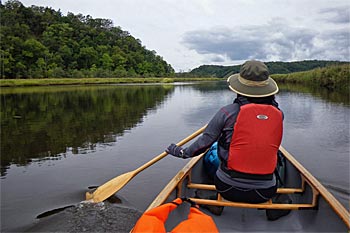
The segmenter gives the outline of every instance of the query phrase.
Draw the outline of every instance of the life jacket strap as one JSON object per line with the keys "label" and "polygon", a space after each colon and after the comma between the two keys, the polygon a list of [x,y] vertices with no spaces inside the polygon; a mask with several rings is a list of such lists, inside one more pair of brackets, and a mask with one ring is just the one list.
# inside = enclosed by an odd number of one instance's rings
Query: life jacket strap
{"label": "life jacket strap", "polygon": [[188,198],[183,197],[182,199],[181,197],[182,201],[186,202],[185,201],[189,203],[191,206],[192,207],[199,209],[199,207],[195,202]]}

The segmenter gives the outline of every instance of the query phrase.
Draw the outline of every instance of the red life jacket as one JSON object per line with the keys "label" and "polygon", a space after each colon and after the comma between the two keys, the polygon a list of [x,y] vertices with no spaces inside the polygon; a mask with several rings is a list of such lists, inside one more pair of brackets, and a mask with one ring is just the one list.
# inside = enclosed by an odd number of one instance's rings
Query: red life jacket
{"label": "red life jacket", "polygon": [[282,111],[271,105],[248,103],[248,104],[241,105],[239,114],[238,115],[234,126],[234,130],[230,144],[229,153],[227,164],[227,169],[249,174],[263,175],[272,174],[276,166],[277,160],[277,153],[282,140],[283,126],[283,120]]}
{"label": "red life jacket", "polygon": [[[150,232],[165,233],[167,232],[164,225],[167,219],[170,212],[184,201],[180,198],[176,198],[173,202],[161,205],[150,210],[144,213],[137,222],[131,232],[133,233],[144,232]],[[172,233],[181,232],[214,232],[219,232],[213,220],[210,216],[205,214],[195,207],[191,206],[189,214],[188,219],[180,223],[171,231]]]}

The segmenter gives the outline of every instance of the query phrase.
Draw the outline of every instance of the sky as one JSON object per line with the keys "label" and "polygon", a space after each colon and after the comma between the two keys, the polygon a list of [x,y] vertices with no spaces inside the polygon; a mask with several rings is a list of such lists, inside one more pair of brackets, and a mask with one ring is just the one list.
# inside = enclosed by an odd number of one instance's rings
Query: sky
{"label": "sky", "polygon": [[238,65],[247,60],[274,61],[331,60],[350,61],[350,0],[344,0],[97,0],[19,0],[26,6],[47,6],[61,11],[64,16],[69,12],[77,14],[89,15],[93,18],[111,19],[114,26],[119,26],[122,30],[127,31],[134,37],[140,40],[147,49],[153,50],[172,66],[176,72],[186,72],[202,65]]}

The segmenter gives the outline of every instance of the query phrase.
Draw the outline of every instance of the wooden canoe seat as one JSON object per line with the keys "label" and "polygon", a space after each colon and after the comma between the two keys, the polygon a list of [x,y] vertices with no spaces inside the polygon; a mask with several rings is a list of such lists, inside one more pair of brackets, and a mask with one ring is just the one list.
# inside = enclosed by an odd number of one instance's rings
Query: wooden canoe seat
{"label": "wooden canoe seat", "polygon": [[[314,208],[317,206],[318,191],[313,188],[313,198],[311,203],[299,203],[287,204],[273,203],[271,199],[264,203],[254,204],[250,203],[234,202],[229,201],[222,198],[219,193],[217,200],[206,199],[198,198],[189,198],[198,204],[206,205],[223,206],[236,207],[247,208],[270,209],[287,209],[294,210]],[[192,189],[210,190],[214,191],[216,190],[215,185],[192,183],[187,184],[187,188]],[[296,194],[304,192],[304,181],[302,187],[303,188],[278,188],[277,193],[282,194]]]}

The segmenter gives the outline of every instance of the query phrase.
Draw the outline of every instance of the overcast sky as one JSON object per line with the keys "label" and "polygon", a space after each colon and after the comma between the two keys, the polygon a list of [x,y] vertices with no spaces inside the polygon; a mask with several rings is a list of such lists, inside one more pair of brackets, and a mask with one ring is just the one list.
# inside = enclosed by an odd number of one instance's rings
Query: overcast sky
{"label": "overcast sky", "polygon": [[177,72],[190,70],[203,64],[234,65],[240,64],[249,59],[255,59],[263,61],[291,61],[315,59],[322,60],[335,60],[350,61],[350,0],[344,0],[97,0],[19,0],[26,6],[34,5],[51,7],[56,10],[60,10],[65,16],[69,12],[77,14],[89,15],[94,18],[112,19],[114,26],[120,26],[122,30],[128,31],[132,36],[141,40],[143,45],[150,50],[154,50],[168,62]]}

